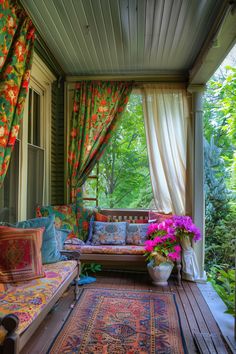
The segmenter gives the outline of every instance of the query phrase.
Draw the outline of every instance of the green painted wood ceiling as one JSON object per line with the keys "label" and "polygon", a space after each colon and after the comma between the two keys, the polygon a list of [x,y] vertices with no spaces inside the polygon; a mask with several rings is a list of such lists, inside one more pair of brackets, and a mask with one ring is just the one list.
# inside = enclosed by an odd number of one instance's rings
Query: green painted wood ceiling
{"label": "green painted wood ceiling", "polygon": [[21,0],[22,4],[30,15],[39,33],[62,68],[66,75],[156,75],[160,74],[177,75],[186,75],[193,66],[199,54],[202,47],[220,15],[224,0]]}

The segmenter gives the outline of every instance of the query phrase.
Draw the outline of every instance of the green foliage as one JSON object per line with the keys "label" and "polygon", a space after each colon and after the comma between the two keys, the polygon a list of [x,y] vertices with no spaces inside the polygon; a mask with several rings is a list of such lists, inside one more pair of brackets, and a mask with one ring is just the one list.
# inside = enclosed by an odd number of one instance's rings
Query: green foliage
{"label": "green foliage", "polygon": [[208,279],[212,284],[214,288],[227,306],[227,311],[225,312],[230,314],[235,315],[235,269],[228,269],[228,265],[217,265],[211,267],[208,275]]}
{"label": "green foliage", "polygon": [[224,161],[221,157],[221,150],[214,144],[214,140],[212,137],[209,144],[205,138],[204,143],[204,157],[205,167],[204,165],[205,173],[205,200],[206,204],[205,208],[206,222],[206,234],[208,235],[215,227],[219,221],[225,218],[229,211],[229,207],[230,193],[226,186],[225,182],[227,175],[225,172],[225,165]]}
{"label": "green foliage", "polygon": [[82,268],[81,271],[81,275],[84,275],[88,276],[89,272],[94,273],[98,272],[102,270],[102,266],[100,264],[94,263],[82,263],[81,268]]}
{"label": "green foliage", "polygon": [[[236,160],[236,156],[235,152],[236,148],[236,93],[236,69],[231,67],[226,67],[226,71],[214,76],[208,83],[204,101],[204,125],[205,137],[209,142],[212,136],[214,139],[215,145],[221,149],[221,157],[225,162],[225,166],[230,175],[226,180],[227,185],[235,194],[236,190],[235,178]],[[234,174],[234,180],[231,178]]]}
{"label": "green foliage", "polygon": [[208,271],[208,276],[215,289],[225,303],[228,309],[228,313],[235,314],[234,302],[235,280],[235,241],[236,219],[236,110],[236,69],[229,67],[224,71],[216,75],[209,81],[204,103],[204,126],[206,139],[204,148],[205,164],[206,226],[206,268]]}
{"label": "green foliage", "polygon": [[144,126],[142,104],[142,96],[137,94],[132,94],[125,113],[118,129],[113,135],[111,141],[99,163],[99,206],[113,208],[135,208],[139,207],[143,208],[148,207],[153,198],[150,177]]}
{"label": "green foliage", "polygon": [[228,214],[225,218],[218,220],[217,224],[211,229],[208,227],[206,227],[207,232],[206,233],[206,246],[205,250],[206,254],[205,253],[206,261],[206,269],[208,270],[215,264],[221,265],[227,263],[230,267],[234,267],[235,257],[235,252],[234,247],[235,241],[236,219],[236,212],[235,208],[230,208]]}

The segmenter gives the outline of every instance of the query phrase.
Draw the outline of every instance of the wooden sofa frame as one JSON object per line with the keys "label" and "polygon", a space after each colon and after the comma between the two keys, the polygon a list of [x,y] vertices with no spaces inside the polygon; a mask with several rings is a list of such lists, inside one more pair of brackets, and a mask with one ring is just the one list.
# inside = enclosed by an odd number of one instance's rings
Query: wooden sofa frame
{"label": "wooden sofa frame", "polygon": [[[68,259],[72,259],[77,260],[77,266],[70,275],[66,278],[53,295],[53,296],[29,326],[26,330],[19,334],[16,331],[19,322],[16,316],[11,314],[8,315],[3,318],[1,323],[8,333],[2,345],[0,345],[0,354],[18,354],[29,340],[50,311],[66,290],[75,278],[75,299],[77,300],[79,295],[79,291],[78,282],[81,269],[81,264],[79,258],[78,252],[68,251],[61,252],[66,255]],[[13,324],[15,320],[15,325]],[[5,322],[7,324],[4,326]]]}
{"label": "wooden sofa frame", "polygon": [[[93,254],[95,253],[87,254],[81,253],[80,260],[85,263],[97,262],[101,264],[106,268],[116,267],[124,269],[130,269],[139,271],[142,270],[146,270],[146,264],[145,259],[143,255],[136,255],[106,254]],[[103,209],[99,211],[104,215],[109,216],[110,221],[132,221],[140,219],[141,220],[148,220],[149,216],[149,210],[119,209]],[[178,283],[181,284],[181,262],[176,262],[177,275]]]}

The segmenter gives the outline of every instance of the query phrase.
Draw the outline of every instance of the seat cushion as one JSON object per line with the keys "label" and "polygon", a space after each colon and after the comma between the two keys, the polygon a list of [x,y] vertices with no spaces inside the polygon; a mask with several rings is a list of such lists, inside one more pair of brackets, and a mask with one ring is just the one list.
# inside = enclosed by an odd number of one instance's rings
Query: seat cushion
{"label": "seat cushion", "polygon": [[1,304],[0,309],[0,318],[1,318],[10,313],[17,315],[20,321],[17,332],[20,333],[26,329],[43,309],[53,296],[58,288],[77,266],[77,261],[63,261],[61,262],[44,265],[43,268],[46,277],[15,284],[6,292],[0,292],[0,300]]}
{"label": "seat cushion", "polygon": [[145,252],[144,246],[126,245],[122,246],[110,245],[98,245],[100,246],[89,245],[79,246],[81,245],[66,244],[64,248],[68,250],[78,251],[83,254],[112,254],[129,255],[133,255],[131,254],[138,255],[143,255]]}

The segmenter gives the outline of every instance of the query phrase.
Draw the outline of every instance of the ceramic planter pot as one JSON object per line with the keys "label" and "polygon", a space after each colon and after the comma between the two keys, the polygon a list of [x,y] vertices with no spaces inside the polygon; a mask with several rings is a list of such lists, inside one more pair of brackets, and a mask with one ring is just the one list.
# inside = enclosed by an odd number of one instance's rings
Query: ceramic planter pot
{"label": "ceramic planter pot", "polygon": [[147,264],[147,268],[150,275],[152,279],[152,283],[155,285],[164,286],[168,285],[168,280],[170,276],[174,265],[173,264],[173,263],[168,262],[164,262],[157,266],[153,266],[153,262],[151,262]]}

